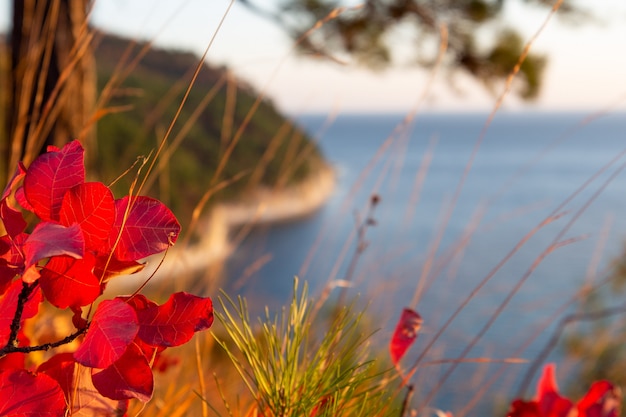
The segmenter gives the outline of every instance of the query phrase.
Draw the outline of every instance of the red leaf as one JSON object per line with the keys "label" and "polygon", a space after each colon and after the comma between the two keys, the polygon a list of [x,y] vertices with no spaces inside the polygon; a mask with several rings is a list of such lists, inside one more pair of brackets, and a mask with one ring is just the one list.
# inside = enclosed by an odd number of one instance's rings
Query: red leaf
{"label": "red leaf", "polygon": [[58,256],[52,257],[49,261],[42,269],[40,275],[40,284],[45,298],[56,307],[63,309],[70,307],[78,307],[87,305],[93,302],[101,293],[101,287],[98,279],[92,272],[95,262],[93,256],[86,254],[85,259],[75,259],[68,256]]}
{"label": "red leaf", "polygon": [[71,141],[60,150],[49,152],[38,157],[29,167],[24,178],[24,194],[37,216],[43,220],[58,220],[64,194],[73,187],[84,182],[85,176],[83,161],[84,151],[79,141]]}
{"label": "red leaf", "polygon": [[71,397],[74,374],[74,369],[76,362],[74,361],[72,353],[66,352],[55,355],[42,364],[37,368],[37,372],[46,374],[56,380],[59,385],[65,394],[67,398]]}
{"label": "red leaf", "polygon": [[103,243],[107,243],[115,217],[115,204],[113,195],[108,187],[101,183],[95,182],[90,182],[77,185],[64,194],[60,211],[60,222],[65,225],[69,226],[75,223],[79,224],[84,236],[86,247],[93,250],[100,249]]}
{"label": "red leaf", "polygon": [[82,312],[83,313],[81,308],[76,306],[71,306],[70,308],[73,313],[72,319],[72,323],[75,327],[77,329],[84,329],[88,324],[87,320],[86,319],[82,317]]}
{"label": "red leaf", "polygon": [[121,296],[116,298],[123,300],[133,308],[137,312],[144,310],[150,307],[159,307],[156,303],[148,299],[145,295],[141,294],[136,294],[131,297],[125,296]]}
{"label": "red leaf", "polygon": [[121,261],[135,261],[165,250],[177,240],[180,230],[180,225],[171,211],[161,202],[151,198],[140,196],[133,198],[129,211],[126,213],[130,199],[128,196],[116,201],[116,216],[114,228],[110,238],[111,246],[113,246],[120,235],[120,239],[115,248],[115,256]]}
{"label": "red leaf", "polygon": [[0,258],[0,295],[4,294],[8,288],[18,272],[15,268],[9,265],[5,259]]}
{"label": "red leaf", "polygon": [[74,355],[77,362],[85,366],[93,368],[106,368],[121,357],[136,335],[139,327],[135,311],[127,304],[120,299],[104,300],[97,308],[85,339]]}
{"label": "red leaf", "polygon": [[420,315],[412,309],[405,308],[396,327],[390,343],[390,352],[393,363],[397,366],[399,361],[400,361],[406,352],[416,339],[422,323],[423,321]]}
{"label": "red leaf", "polygon": [[142,340],[150,345],[168,347],[177,346],[188,342],[195,332],[208,329],[213,321],[213,310],[212,301],[208,298],[204,298],[180,292],[172,295],[166,303],[160,306],[152,306],[136,311],[140,327],[137,336]]}
{"label": "red leaf", "polygon": [[0,202],[0,218],[8,235],[14,237],[25,231],[25,229],[27,224],[23,217],[22,213],[10,207],[6,199],[2,199]]}
{"label": "red leaf", "polygon": [[5,188],[0,198],[4,200],[10,195],[13,189],[17,184],[25,175],[26,171],[21,161],[16,168],[16,170],[13,176]]}
{"label": "red leaf", "polygon": [[9,236],[14,237],[23,232],[26,227],[26,223],[22,215],[23,214],[9,205],[9,198],[13,189],[19,180],[24,177],[26,171],[24,169],[22,164],[20,163],[16,169],[16,171],[3,192],[0,201],[0,217]]}
{"label": "red leaf", "polygon": [[0,370],[13,369],[22,369],[26,368],[26,354],[21,352],[15,352],[4,355],[0,360]]}
{"label": "red leaf", "polygon": [[621,391],[608,381],[604,380],[600,380],[593,383],[584,397],[577,403],[578,417],[618,417],[621,404]]}
{"label": "red leaf", "polygon": [[517,399],[511,404],[511,408],[507,414],[507,417],[543,417],[540,410],[537,401],[524,401]]}
{"label": "red leaf", "polygon": [[105,282],[116,276],[133,274],[142,270],[145,268],[145,264],[139,263],[135,261],[121,261],[113,257],[109,260],[109,254],[105,254],[97,257],[94,273],[98,278]]}
{"label": "red leaf", "polygon": [[154,384],[152,371],[147,359],[135,344],[131,344],[123,355],[109,367],[103,370],[94,370],[92,373],[92,381],[95,388],[105,397],[116,400],[122,400],[136,398],[143,402],[149,401],[152,396]]}
{"label": "red leaf", "polygon": [[[136,312],[150,308],[158,308],[158,305],[154,302],[150,300],[142,294],[137,294],[130,297],[121,296],[116,298],[126,301]],[[145,342],[140,338],[136,336],[134,343],[141,351],[145,357],[151,360],[154,356],[154,366],[163,352],[167,347],[151,345]]]}
{"label": "red leaf", "polygon": [[67,255],[76,258],[82,258],[84,254],[84,241],[81,229],[77,224],[67,227],[59,224],[48,222],[43,222],[38,224],[24,243],[23,248],[26,258],[25,262],[26,268],[45,258],[62,255]]}
{"label": "red leaf", "polygon": [[91,380],[90,369],[83,367],[79,367],[74,360],[72,353],[62,353],[54,356],[46,362],[39,366],[38,371],[47,374],[57,381],[71,404],[71,417],[117,416],[123,416],[128,407],[128,401],[117,401],[104,398],[94,387]]}
{"label": "red leaf", "polygon": [[17,189],[15,193],[15,198],[21,207],[31,212],[35,212],[32,206],[28,201],[26,198],[24,191],[24,187],[22,186]]}
{"label": "red leaf", "polygon": [[172,367],[179,365],[181,362],[179,357],[172,357],[168,355],[161,354],[157,354],[154,361],[153,368],[156,371],[160,373],[164,373]]}
{"label": "red leaf", "polygon": [[[23,282],[18,280],[13,282],[5,294],[0,299],[0,346],[4,346],[7,342],[10,334],[10,327],[17,308],[17,303],[19,295],[22,290]],[[23,324],[25,320],[34,316],[37,314],[42,298],[40,289],[38,288],[31,293],[24,306],[20,324]]]}
{"label": "red leaf", "polygon": [[580,417],[618,417],[621,403],[621,393],[611,382],[602,380],[594,382],[585,396],[577,403],[575,408],[573,402],[559,394],[555,376],[555,364],[547,364],[544,368],[538,383],[536,399],[532,401],[525,401],[518,399],[513,402],[507,417],[569,417],[573,415]]}
{"label": "red leaf", "polygon": [[540,409],[544,416],[549,417],[567,417],[574,405],[570,400],[560,395],[558,391],[555,374],[555,364],[547,364],[544,368],[542,375],[538,383],[537,392],[537,400]]}
{"label": "red leaf", "polygon": [[28,237],[28,234],[23,233],[11,239],[7,235],[0,237],[0,258],[1,258],[7,261],[8,266],[12,267],[18,270],[18,274],[22,272],[24,268],[24,258],[22,253],[23,251],[22,247],[25,241]]}
{"label": "red leaf", "polygon": [[12,239],[7,235],[0,237],[0,295],[4,294],[15,277],[24,272],[24,260],[21,247],[28,235],[24,233],[22,233]]}
{"label": "red leaf", "polygon": [[[25,362],[27,354],[20,352],[15,352],[4,355],[0,360],[0,370],[5,369],[22,369],[26,368],[26,362]],[[28,337],[24,334],[23,330],[18,331],[18,342],[20,346],[26,346],[30,345],[30,341]]]}
{"label": "red leaf", "polygon": [[33,374],[23,369],[12,369],[0,371],[0,415],[5,416],[47,416],[51,417],[56,416],[61,417],[65,416],[66,410],[66,404],[65,397],[58,383],[51,377],[42,373],[38,374]]}

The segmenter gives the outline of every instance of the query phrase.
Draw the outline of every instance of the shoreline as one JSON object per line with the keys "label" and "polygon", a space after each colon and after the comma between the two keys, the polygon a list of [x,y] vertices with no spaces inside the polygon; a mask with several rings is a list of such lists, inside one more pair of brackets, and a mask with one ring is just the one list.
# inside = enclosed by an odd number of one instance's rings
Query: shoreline
{"label": "shoreline", "polygon": [[213,260],[222,260],[228,257],[234,249],[231,245],[231,233],[234,229],[246,226],[265,225],[292,221],[309,216],[318,211],[328,200],[333,194],[336,184],[336,172],[329,166],[325,166],[301,182],[281,189],[273,189],[266,187],[258,188],[239,201],[222,202],[215,205],[202,223],[200,229],[208,232],[196,246],[212,253]]}
{"label": "shoreline", "polygon": [[214,207],[210,216],[214,217],[213,222],[218,221],[223,222],[231,228],[250,224],[267,224],[291,221],[311,214],[318,210],[330,197],[335,190],[336,180],[335,171],[330,167],[326,166],[299,183],[280,189],[273,189],[266,187],[258,188],[241,201],[219,203]]}
{"label": "shoreline", "polygon": [[336,174],[332,167],[326,165],[301,182],[281,189],[258,188],[243,200],[216,204],[200,223],[198,230],[206,231],[198,242],[185,247],[173,245],[163,263],[159,266],[163,255],[156,255],[148,261],[144,270],[136,274],[114,279],[108,284],[111,288],[135,288],[155,273],[152,283],[173,275],[188,275],[224,261],[236,250],[231,241],[234,229],[246,226],[263,225],[293,221],[311,215],[321,209],[333,194],[336,184]]}

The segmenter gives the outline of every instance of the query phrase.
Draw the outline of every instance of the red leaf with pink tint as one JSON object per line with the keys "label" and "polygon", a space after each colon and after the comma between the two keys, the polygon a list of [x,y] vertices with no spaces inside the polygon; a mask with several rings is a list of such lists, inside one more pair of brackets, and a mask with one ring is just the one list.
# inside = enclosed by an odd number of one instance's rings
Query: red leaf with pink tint
{"label": "red leaf with pink tint", "polygon": [[26,256],[25,263],[26,267],[33,265],[40,260],[53,256],[66,255],[75,258],[82,258],[85,252],[83,235],[80,227],[76,224],[67,227],[59,224],[48,222],[43,222],[38,224],[30,235],[23,244],[23,250]]}
{"label": "red leaf with pink tint", "polygon": [[59,308],[64,309],[71,306],[76,307],[84,306],[93,302],[101,293],[101,289],[99,280],[92,272],[95,262],[93,256],[86,254],[85,259],[76,259],[66,256],[58,256],[52,257],[49,261],[42,269],[40,273],[40,283],[44,296],[50,303]]}
{"label": "red leaf with pink tint", "polygon": [[556,382],[555,369],[555,364],[549,364],[544,367],[542,375],[538,382],[537,395],[536,399],[540,409],[544,416],[563,417],[567,417],[574,405],[570,400],[560,395],[558,391],[558,387]]}
{"label": "red leaf with pink tint", "polygon": [[67,226],[77,223],[83,232],[86,247],[92,250],[100,249],[103,243],[107,243],[115,217],[115,203],[113,195],[108,187],[101,183],[95,182],[90,182],[77,185],[64,194],[60,211],[60,222]]}
{"label": "red leaf with pink tint", "polygon": [[36,215],[43,220],[58,220],[63,198],[66,192],[75,186],[84,182],[85,176],[83,161],[84,151],[79,141],[73,141],[64,146],[60,151],[49,152],[39,156],[29,167],[24,178],[24,194]]}
{"label": "red leaf with pink tint", "polygon": [[213,323],[213,310],[212,301],[208,298],[200,297],[182,292],[172,294],[166,303],[160,306],[153,306],[137,311],[137,315],[140,327],[137,336],[142,340],[150,345],[168,347],[177,346],[189,341],[195,332],[208,329]]}
{"label": "red leaf with pink tint", "polygon": [[423,321],[420,315],[412,309],[405,308],[396,327],[390,342],[390,352],[393,363],[397,366],[399,362],[416,339],[422,323]]}
{"label": "red leaf with pink tint", "polygon": [[[17,308],[17,303],[19,295],[23,287],[22,281],[18,280],[13,282],[5,294],[0,297],[0,346],[6,345],[10,334],[10,327]],[[22,325],[26,319],[33,317],[37,314],[42,298],[40,289],[36,288],[30,295],[25,303],[20,323]]]}
{"label": "red leaf with pink tint", "polygon": [[22,369],[11,369],[0,371],[0,415],[5,416],[35,416],[64,417],[66,413],[66,403],[64,394],[59,385],[54,379],[47,375],[43,374],[34,374]]}
{"label": "red leaf with pink tint", "polygon": [[97,308],[84,341],[74,354],[76,361],[85,366],[93,368],[106,368],[121,357],[135,337],[139,327],[136,314],[132,307],[118,299],[103,301]]}
{"label": "red leaf with pink tint", "polygon": [[100,370],[94,370],[92,373],[92,381],[95,388],[105,397],[116,400],[122,400],[136,398],[143,402],[149,401],[152,396],[154,385],[152,371],[147,359],[136,345],[131,344],[123,355],[119,359],[106,369]]}
{"label": "red leaf with pink tint", "polygon": [[135,261],[163,251],[165,250],[177,240],[180,230],[180,225],[171,211],[161,202],[151,198],[140,196],[132,198],[130,209],[126,212],[131,200],[128,196],[116,201],[116,214],[115,225],[110,238],[111,245],[114,245],[122,228],[119,241],[115,249],[115,256],[121,261]]}

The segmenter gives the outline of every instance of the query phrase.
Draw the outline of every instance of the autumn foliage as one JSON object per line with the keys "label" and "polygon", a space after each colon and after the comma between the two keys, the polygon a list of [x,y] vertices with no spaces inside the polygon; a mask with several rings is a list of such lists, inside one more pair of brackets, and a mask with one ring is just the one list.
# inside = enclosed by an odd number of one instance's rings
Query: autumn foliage
{"label": "autumn foliage", "polygon": [[[176,293],[160,306],[140,294],[99,301],[107,284],[115,276],[137,272],[143,268],[142,259],[165,250],[176,242],[181,227],[171,211],[158,200],[136,195],[115,199],[110,189],[100,182],[85,182],[84,150],[77,140],[60,149],[51,147],[27,168],[21,165],[2,194],[0,202],[0,218],[4,227],[0,241],[0,415],[31,415],[64,416],[69,412],[73,415],[124,415],[130,399],[149,401],[153,392],[152,367],[164,349],[186,343],[198,331],[208,329],[213,321],[212,300],[185,293]],[[71,309],[75,331],[59,341],[39,345],[31,343],[24,329],[26,320],[36,320],[40,305],[44,300],[59,309]],[[74,341],[80,342],[75,352],[58,353],[36,367],[25,358],[28,353],[56,348]]]}
{"label": "autumn foliage", "polygon": [[538,383],[536,398],[532,400],[516,399],[511,405],[508,417],[618,417],[620,413],[621,394],[619,388],[615,387],[611,382],[604,380],[594,382],[584,397],[575,403],[559,393],[555,375],[555,364],[549,364],[544,367],[543,373]]}

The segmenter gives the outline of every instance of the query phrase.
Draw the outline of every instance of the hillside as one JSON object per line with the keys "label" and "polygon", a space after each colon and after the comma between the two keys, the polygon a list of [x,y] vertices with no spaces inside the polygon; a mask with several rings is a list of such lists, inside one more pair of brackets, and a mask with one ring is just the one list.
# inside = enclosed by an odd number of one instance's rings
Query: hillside
{"label": "hillside", "polygon": [[[150,188],[142,192],[158,197],[168,204],[185,223],[193,208],[213,184],[238,178],[211,198],[210,202],[238,199],[242,196],[259,188],[279,188],[299,182],[325,165],[318,150],[305,134],[283,117],[268,99],[262,102],[245,128],[219,176],[214,178],[215,171],[258,95],[251,87],[240,81],[225,68],[217,68],[205,63],[170,136],[169,144],[178,143],[173,153],[162,159],[160,172],[148,181]],[[171,122],[183,97],[199,58],[191,53],[150,48],[141,43],[102,33],[96,42],[95,55],[97,66],[98,91],[101,93],[112,79],[121,79],[110,91],[110,99],[106,102],[97,126],[98,145],[95,170],[97,179],[110,183],[134,164],[138,156],[153,153]],[[116,195],[126,194],[137,168],[114,185]],[[7,60],[0,58],[0,81],[6,81]],[[0,114],[4,115],[4,102],[0,99]]]}
{"label": "hillside", "polygon": [[[216,169],[225,151],[256,99],[257,93],[250,87],[231,78],[227,84],[227,69],[213,67],[205,63],[170,138],[174,139],[185,128],[184,138],[150,191],[170,204],[179,215],[186,216],[209,188]],[[120,86],[116,88],[109,106],[133,106],[123,111],[103,117],[98,124],[98,169],[102,178],[113,179],[133,163],[138,155],[146,155],[155,147],[169,125],[183,96],[198,61],[194,54],[151,48]],[[303,179],[324,163],[317,149],[302,131],[285,119],[269,101],[265,100],[258,108],[233,151],[218,180],[227,180],[243,174],[239,180],[227,187],[217,195],[217,199],[232,198],[259,185],[274,187],[288,185]],[[102,38],[95,52],[98,69],[98,82],[100,91],[116,72],[116,66],[129,46],[129,40],[107,35]],[[133,57],[144,45],[134,45]],[[197,120],[190,120],[197,109],[199,113]],[[127,181],[120,184],[118,188],[129,187]]]}

